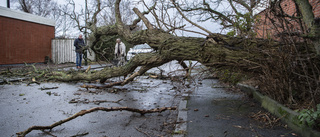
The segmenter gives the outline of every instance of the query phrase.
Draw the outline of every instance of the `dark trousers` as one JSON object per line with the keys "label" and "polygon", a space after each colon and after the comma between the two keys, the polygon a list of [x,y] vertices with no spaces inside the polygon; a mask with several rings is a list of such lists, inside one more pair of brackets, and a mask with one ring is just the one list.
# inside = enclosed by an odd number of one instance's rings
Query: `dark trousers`
{"label": "dark trousers", "polygon": [[80,53],[76,52],[76,66],[80,66],[81,68],[82,58],[82,53]]}

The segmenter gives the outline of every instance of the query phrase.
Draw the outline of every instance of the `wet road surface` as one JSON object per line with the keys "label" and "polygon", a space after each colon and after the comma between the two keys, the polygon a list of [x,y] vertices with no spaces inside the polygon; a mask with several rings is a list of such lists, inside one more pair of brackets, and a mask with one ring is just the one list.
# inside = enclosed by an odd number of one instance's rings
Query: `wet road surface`
{"label": "wet road surface", "polygon": [[[116,87],[108,89],[99,90],[91,89],[88,90],[79,88],[81,84],[51,83],[44,83],[37,85],[26,86],[26,84],[12,85],[0,85],[0,122],[0,128],[1,136],[7,137],[11,136],[15,136],[15,133],[23,131],[29,127],[34,125],[45,126],[66,118],[84,109],[89,109],[95,107],[122,107],[124,106],[141,109],[151,109],[159,107],[170,107],[177,106],[179,95],[180,93],[173,90],[173,86],[170,81],[153,79],[147,79],[147,77],[140,77],[135,81],[123,87]],[[88,136],[147,136],[145,135],[155,136],[159,135],[168,136],[173,129],[174,125],[169,123],[174,123],[177,113],[176,111],[167,111],[160,113],[148,114],[141,116],[140,114],[126,111],[116,111],[114,112],[94,112],[75,119],[53,129],[51,133],[57,136],[71,136],[82,133],[89,133]],[[33,131],[26,136],[47,136],[41,131]],[[111,102],[99,103],[91,102],[99,100],[109,101]],[[41,88],[50,88],[52,87],[58,87],[57,89],[41,90]],[[112,101],[117,101],[121,99],[120,103],[112,103]],[[73,100],[79,103],[68,103]]]}
{"label": "wet road surface", "polygon": [[[84,109],[89,109],[95,107],[129,107],[141,109],[151,109],[161,107],[169,107],[178,106],[183,94],[189,94],[187,109],[187,127],[185,135],[189,137],[239,137],[262,136],[292,136],[292,130],[279,127],[273,129],[261,127],[260,123],[248,117],[253,112],[257,112],[263,109],[257,104],[253,104],[249,101],[243,99],[245,95],[238,93],[234,93],[228,92],[217,83],[219,81],[212,79],[203,79],[197,76],[196,72],[192,73],[194,78],[189,83],[173,76],[185,74],[176,61],[160,67],[151,69],[147,73],[163,73],[163,75],[172,76],[170,80],[153,79],[147,76],[138,77],[132,82],[124,86],[118,86],[106,89],[91,89],[87,90],[80,87],[83,83],[41,83],[41,85],[33,84],[29,86],[25,83],[17,83],[17,85],[0,85],[0,135],[5,137],[16,136],[15,133],[23,131],[33,125],[46,126],[71,116],[76,113]],[[56,136],[68,137],[79,134],[88,133],[87,136],[106,137],[131,137],[154,136],[172,136],[177,118],[178,111],[167,111],[160,113],[147,114],[142,117],[140,114],[126,111],[117,111],[113,112],[94,112],[75,119],[53,129],[51,133]],[[40,131],[33,131],[26,136],[33,136],[37,137],[48,136],[52,136]],[[53,87],[57,89],[41,90],[41,88],[51,88]],[[117,81],[120,78],[115,78],[111,80]],[[96,101],[109,101],[99,103]],[[89,84],[100,85],[93,83],[85,83]]]}
{"label": "wet road surface", "polygon": [[291,129],[287,129],[281,126],[275,126],[271,128],[264,126],[268,121],[262,122],[255,121],[253,118],[249,118],[255,113],[262,112],[267,112],[261,108],[259,104],[255,103],[254,101],[247,98],[241,93],[236,93],[228,91],[219,84],[217,80],[213,79],[205,79],[201,81],[202,85],[198,86],[190,95],[187,106],[188,110],[188,117],[187,136],[190,137],[258,137],[296,137],[294,131],[293,133]]}

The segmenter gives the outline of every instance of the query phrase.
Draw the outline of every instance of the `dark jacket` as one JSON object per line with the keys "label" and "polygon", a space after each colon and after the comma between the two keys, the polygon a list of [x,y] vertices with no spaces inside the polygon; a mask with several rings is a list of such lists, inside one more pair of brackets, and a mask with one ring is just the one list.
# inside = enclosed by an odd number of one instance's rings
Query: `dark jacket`
{"label": "dark jacket", "polygon": [[74,45],[76,49],[74,50],[78,53],[82,53],[82,47],[84,47],[85,46],[84,41],[85,40],[81,39],[77,38],[76,40],[75,38]]}

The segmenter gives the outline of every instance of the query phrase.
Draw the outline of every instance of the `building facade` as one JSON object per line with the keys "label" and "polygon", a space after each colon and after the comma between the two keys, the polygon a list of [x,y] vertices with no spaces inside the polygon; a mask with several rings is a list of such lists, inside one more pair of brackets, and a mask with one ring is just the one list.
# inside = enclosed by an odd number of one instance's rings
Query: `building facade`
{"label": "building facade", "polygon": [[51,41],[55,36],[55,21],[53,20],[23,12],[17,11],[3,7],[0,7],[0,65],[7,64],[35,63],[40,62],[44,62],[46,56],[51,58]]}
{"label": "building facade", "polygon": [[[254,29],[256,33],[258,38],[262,38],[266,39],[268,38],[275,39],[279,39],[280,34],[281,35],[293,35],[299,35],[306,32],[308,30],[303,30],[301,24],[298,19],[291,18],[288,16],[297,16],[297,12],[296,8],[297,8],[293,0],[282,0],[278,5],[282,8],[277,7],[272,9],[273,8],[268,8],[264,10],[258,14],[258,18]],[[312,8],[314,15],[316,21],[319,21],[320,17],[320,4],[319,0],[309,0],[309,2],[312,7]]]}

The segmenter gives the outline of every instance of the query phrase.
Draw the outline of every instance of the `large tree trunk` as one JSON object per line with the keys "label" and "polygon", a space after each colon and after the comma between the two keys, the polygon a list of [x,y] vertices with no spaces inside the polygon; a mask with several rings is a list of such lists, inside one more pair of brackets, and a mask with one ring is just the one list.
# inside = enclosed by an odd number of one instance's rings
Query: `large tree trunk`
{"label": "large tree trunk", "polygon": [[[128,76],[125,80],[111,83],[103,87],[111,87],[115,85],[123,85],[133,80],[135,77],[143,74],[150,69],[171,61],[176,60],[180,62],[187,60],[197,61],[209,67],[220,68],[245,72],[254,73],[259,77],[259,83],[257,83],[261,91],[272,96],[280,102],[287,102],[291,103],[301,99],[310,100],[316,105],[319,99],[318,92],[319,83],[318,79],[319,75],[319,70],[318,68],[319,60],[318,56],[314,56],[314,50],[307,45],[299,45],[299,43],[283,45],[281,43],[269,40],[233,37],[214,33],[209,33],[206,38],[184,37],[175,36],[161,29],[156,29],[139,10],[134,9],[135,13],[139,16],[139,19],[134,21],[134,24],[128,25],[124,25],[121,20],[121,16],[119,10],[119,6],[120,0],[117,0],[115,6],[117,23],[112,26],[104,26],[92,30],[91,41],[93,47],[100,47],[101,43],[111,38],[120,37],[124,41],[133,45],[146,43],[157,51],[153,53],[140,54],[130,60],[126,65],[118,67],[106,68],[100,71],[91,74],[83,73],[67,74],[63,72],[54,72],[53,79],[64,81],[71,81],[86,80],[91,81],[100,79],[101,82],[113,77]],[[148,29],[137,31],[132,31],[140,19]],[[312,40],[317,47],[317,36]],[[93,86],[89,87],[83,86],[87,88],[98,88]],[[181,65],[187,70],[186,65]],[[319,32],[312,32],[318,35]]]}
{"label": "large tree trunk", "polygon": [[[191,60],[198,61],[204,65],[218,68],[219,67],[236,67],[246,71],[250,68],[256,68],[253,70],[259,70],[258,64],[253,62],[263,56],[259,51],[258,47],[262,48],[262,45],[275,44],[262,40],[241,38],[231,37],[219,34],[212,34],[206,38],[180,37],[175,36],[161,30],[155,29],[151,30],[144,30],[133,34],[130,38],[126,38],[125,40],[133,44],[148,43],[152,48],[156,49],[156,53],[150,53],[140,54],[131,59],[126,65],[118,67],[106,68],[93,74],[81,73],[74,75],[68,75],[61,72],[55,72],[56,76],[55,79],[63,81],[91,80],[104,79],[121,76],[126,76],[134,72],[137,67],[142,66],[139,73],[139,76],[149,69],[156,67],[173,60],[177,60],[181,61],[186,60]],[[117,30],[112,27],[104,27],[97,30],[101,29],[104,31],[97,31],[106,35],[110,34],[111,35],[115,34]],[[95,34],[99,36],[103,34]],[[130,78],[131,81],[134,78]],[[249,50],[254,49],[256,50]]]}
{"label": "large tree trunk", "polygon": [[[146,43],[157,51],[153,53],[140,54],[129,61],[125,66],[106,68],[98,72],[92,74],[82,73],[71,75],[64,74],[63,72],[56,72],[53,78],[61,81],[94,80],[100,79],[103,82],[109,78],[121,76],[126,76],[133,73],[137,67],[141,66],[141,69],[121,83],[125,84],[130,81],[135,77],[142,74],[151,68],[156,67],[173,60],[177,60],[180,62],[186,60],[191,60],[198,61],[204,65],[217,68],[222,67],[236,68],[245,71],[260,71],[260,65],[256,61],[263,58],[264,54],[261,54],[262,47],[263,48],[269,47],[277,43],[260,39],[240,38],[212,33],[207,36],[207,38],[183,37],[175,36],[163,30],[154,28],[148,20],[139,10],[134,9],[135,12],[148,28],[148,29],[136,32],[132,32],[130,27],[125,25],[121,20],[121,15],[119,9],[120,0],[115,3],[116,23],[114,26],[105,26],[92,30],[94,32],[91,36],[92,46],[95,46],[101,38],[113,37],[117,35],[125,41],[134,45]],[[136,26],[134,24],[129,26]]]}
{"label": "large tree trunk", "polygon": [[317,54],[319,55],[320,53],[320,26],[319,21],[317,22],[315,21],[315,17],[313,12],[312,7],[309,2],[308,0],[295,0],[296,4],[298,7],[302,15],[302,18],[309,31],[308,36],[312,41],[315,48]]}

